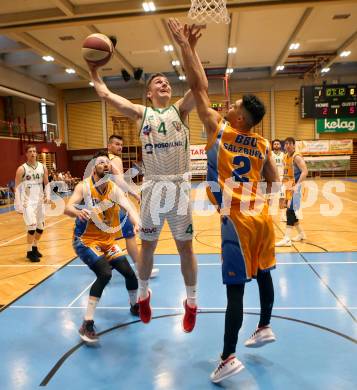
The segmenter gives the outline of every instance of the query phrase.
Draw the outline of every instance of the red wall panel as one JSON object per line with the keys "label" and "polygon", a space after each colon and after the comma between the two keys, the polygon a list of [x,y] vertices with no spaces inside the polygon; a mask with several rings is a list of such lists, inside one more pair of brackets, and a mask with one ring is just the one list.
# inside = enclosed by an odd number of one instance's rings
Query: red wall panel
{"label": "red wall panel", "polygon": [[[24,153],[19,139],[0,138],[0,154],[1,158],[0,181],[0,185],[6,185],[9,181],[14,179],[17,167],[26,161],[26,157]],[[52,143],[41,143],[37,142],[35,143],[38,153],[47,152],[55,153],[56,157],[57,171],[65,171],[69,170],[68,163],[67,149],[65,144],[63,144],[59,147]]]}

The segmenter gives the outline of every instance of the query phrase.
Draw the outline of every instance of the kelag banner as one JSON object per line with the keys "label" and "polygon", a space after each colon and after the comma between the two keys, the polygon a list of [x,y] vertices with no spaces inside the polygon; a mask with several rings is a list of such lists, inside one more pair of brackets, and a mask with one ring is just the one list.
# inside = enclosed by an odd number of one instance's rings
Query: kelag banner
{"label": "kelag banner", "polygon": [[357,132],[357,118],[326,118],[322,119],[316,119],[316,129],[317,133],[344,133]]}

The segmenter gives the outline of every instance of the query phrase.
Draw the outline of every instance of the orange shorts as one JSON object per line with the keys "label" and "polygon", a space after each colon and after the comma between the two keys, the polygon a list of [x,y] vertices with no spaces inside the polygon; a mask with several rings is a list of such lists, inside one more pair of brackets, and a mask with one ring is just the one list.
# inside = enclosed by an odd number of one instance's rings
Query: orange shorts
{"label": "orange shorts", "polygon": [[264,208],[260,214],[252,216],[246,215],[233,207],[230,210],[230,215],[221,215],[221,222],[222,258],[222,275],[224,284],[239,284],[250,280],[257,275],[258,270],[269,270],[275,268],[276,264],[275,253],[275,234],[272,219],[268,212],[268,207],[264,205]]}
{"label": "orange shorts", "polygon": [[99,259],[104,258],[109,262],[125,255],[125,253],[120,247],[114,239],[109,241],[91,240],[86,239],[82,239],[82,237],[74,237],[73,244],[74,249],[79,258],[86,264],[91,268]]}

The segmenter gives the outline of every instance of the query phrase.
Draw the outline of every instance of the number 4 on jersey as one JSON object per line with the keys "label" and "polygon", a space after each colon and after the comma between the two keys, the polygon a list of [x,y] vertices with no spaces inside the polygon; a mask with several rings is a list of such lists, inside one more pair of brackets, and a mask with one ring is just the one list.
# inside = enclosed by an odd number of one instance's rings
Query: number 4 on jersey
{"label": "number 4 on jersey", "polygon": [[165,122],[161,122],[158,129],[158,133],[161,133],[166,136],[166,131]]}
{"label": "number 4 on jersey", "polygon": [[193,234],[193,228],[191,223],[187,228],[185,233],[188,234]]}

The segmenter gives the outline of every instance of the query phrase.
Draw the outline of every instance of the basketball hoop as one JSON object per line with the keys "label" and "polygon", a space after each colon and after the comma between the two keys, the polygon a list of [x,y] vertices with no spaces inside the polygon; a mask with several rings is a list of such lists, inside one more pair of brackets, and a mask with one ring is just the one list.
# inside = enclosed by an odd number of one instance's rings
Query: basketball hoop
{"label": "basketball hoop", "polygon": [[207,23],[212,22],[230,24],[230,17],[227,10],[226,6],[227,0],[191,0],[191,7],[188,14],[189,18],[193,19],[199,23]]}
{"label": "basketball hoop", "polygon": [[60,146],[62,142],[63,141],[59,138],[55,138],[54,140],[54,144],[55,143],[57,147],[61,147]]}

